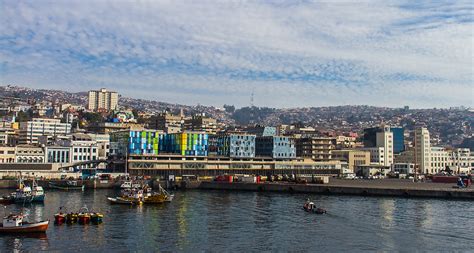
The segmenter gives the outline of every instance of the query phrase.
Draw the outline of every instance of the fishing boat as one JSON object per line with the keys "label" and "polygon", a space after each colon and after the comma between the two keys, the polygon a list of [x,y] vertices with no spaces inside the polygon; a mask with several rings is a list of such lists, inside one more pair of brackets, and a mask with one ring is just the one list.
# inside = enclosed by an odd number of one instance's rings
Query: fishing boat
{"label": "fishing boat", "polygon": [[37,184],[35,180],[33,180],[32,187],[28,186],[23,183],[23,180],[20,180],[19,184],[19,188],[15,191],[17,192],[12,193],[12,197],[15,203],[21,203],[26,204],[24,203],[39,202],[44,202],[45,196],[43,188]]}
{"label": "fishing boat", "polygon": [[49,187],[53,189],[63,190],[67,191],[74,190],[80,190],[84,191],[85,187],[85,185],[84,184],[80,185],[77,181],[67,181],[65,186],[57,183],[51,182],[49,182]]}
{"label": "fishing boat", "polygon": [[11,214],[4,217],[2,223],[0,227],[0,233],[44,233],[47,229],[50,221],[42,221],[34,223],[25,222],[24,219],[25,217],[21,214]]}
{"label": "fishing boat", "polygon": [[90,222],[91,216],[91,215],[87,207],[85,206],[81,208],[77,216],[79,224],[88,224]]}
{"label": "fishing boat", "polygon": [[305,203],[303,207],[303,211],[304,210],[307,212],[319,214],[324,214],[328,212],[325,209],[321,208],[317,208],[315,204],[311,201],[308,199]]}
{"label": "fishing boat", "polygon": [[166,202],[170,202],[173,200],[174,196],[174,195],[169,193],[159,185],[159,192],[155,192],[146,194],[143,199],[143,203],[146,204],[158,204]]}

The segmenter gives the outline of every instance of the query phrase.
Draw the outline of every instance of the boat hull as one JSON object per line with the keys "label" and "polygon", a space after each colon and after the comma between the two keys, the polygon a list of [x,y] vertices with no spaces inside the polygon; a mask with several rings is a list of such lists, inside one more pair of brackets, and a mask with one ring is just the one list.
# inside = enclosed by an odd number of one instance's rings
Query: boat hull
{"label": "boat hull", "polygon": [[85,189],[85,185],[79,186],[64,186],[55,184],[50,182],[49,185],[50,188],[60,190],[70,191],[83,190]]}
{"label": "boat hull", "polygon": [[33,223],[25,223],[21,226],[17,227],[3,227],[3,225],[0,225],[0,233],[45,233],[49,225],[49,221],[41,221],[43,222]]}
{"label": "boat hull", "polygon": [[141,204],[141,201],[137,200],[130,200],[117,197],[117,198],[108,197],[109,202],[112,204],[116,204],[131,205],[136,205]]}

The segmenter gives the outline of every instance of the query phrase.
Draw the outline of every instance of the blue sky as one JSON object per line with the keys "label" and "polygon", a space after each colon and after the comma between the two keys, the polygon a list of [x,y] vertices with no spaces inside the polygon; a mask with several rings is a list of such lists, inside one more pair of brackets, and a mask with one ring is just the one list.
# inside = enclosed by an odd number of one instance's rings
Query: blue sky
{"label": "blue sky", "polygon": [[254,91],[255,106],[296,107],[359,104],[396,107],[407,105],[418,108],[460,106],[474,107],[474,9],[472,1],[333,1],[170,1],[54,1],[0,1],[0,84],[82,91],[104,87],[120,92],[124,96],[185,104],[200,104],[220,106],[227,104],[245,106],[250,104],[250,94]]}

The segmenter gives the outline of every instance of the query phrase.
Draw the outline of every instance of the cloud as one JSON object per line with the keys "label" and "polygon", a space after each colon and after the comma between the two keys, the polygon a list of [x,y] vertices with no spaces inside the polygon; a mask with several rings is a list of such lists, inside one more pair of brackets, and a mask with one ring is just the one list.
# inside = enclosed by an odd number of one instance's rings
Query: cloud
{"label": "cloud", "polygon": [[103,1],[0,1],[2,9],[0,32],[0,80],[2,84],[18,84],[41,88],[57,88],[79,91],[102,87],[116,90],[126,96],[147,98],[176,103],[221,105],[225,103],[243,106],[250,104],[250,93],[255,92],[256,105],[283,107],[358,104],[389,106],[435,107],[465,105],[473,107],[473,8],[470,2],[441,2],[429,3],[365,1],[361,2],[257,1],[244,2],[188,1],[113,2]]}

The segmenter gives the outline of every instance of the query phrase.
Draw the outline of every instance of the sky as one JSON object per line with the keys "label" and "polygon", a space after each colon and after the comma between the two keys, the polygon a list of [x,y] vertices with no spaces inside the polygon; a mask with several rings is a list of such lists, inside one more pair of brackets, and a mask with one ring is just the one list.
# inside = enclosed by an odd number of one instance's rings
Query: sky
{"label": "sky", "polygon": [[220,106],[228,103],[239,107],[253,105],[280,108],[343,105],[364,105],[423,108],[462,106],[474,107],[474,3],[470,1],[300,1],[296,0],[278,1],[177,1],[101,1],[84,0],[80,1],[32,1],[0,0],[0,85],[16,85],[37,88],[48,88],[79,92],[103,87],[120,92],[122,96],[191,105],[198,104]]}

